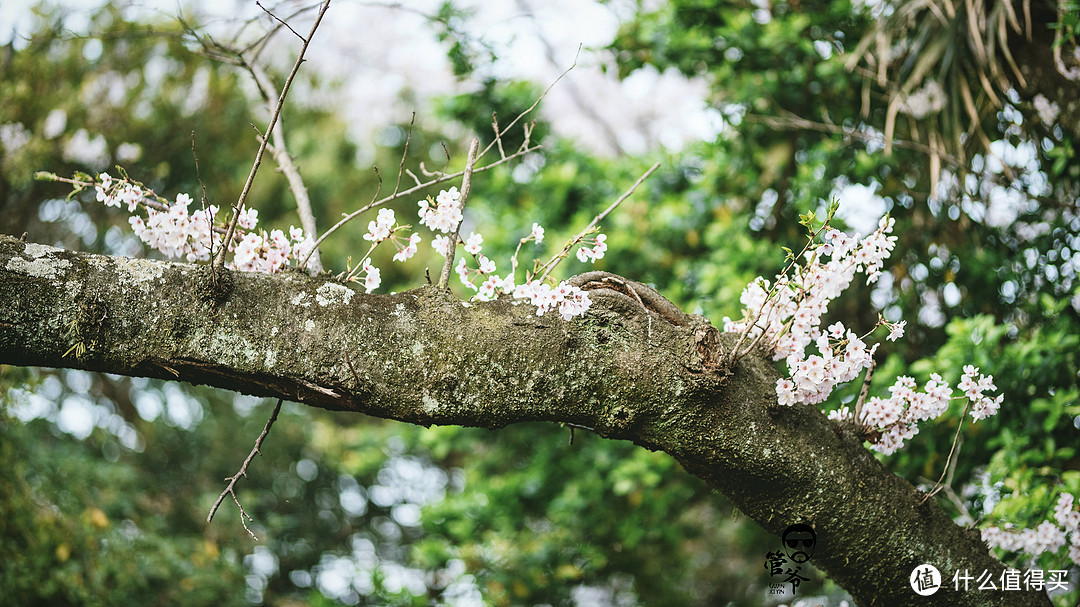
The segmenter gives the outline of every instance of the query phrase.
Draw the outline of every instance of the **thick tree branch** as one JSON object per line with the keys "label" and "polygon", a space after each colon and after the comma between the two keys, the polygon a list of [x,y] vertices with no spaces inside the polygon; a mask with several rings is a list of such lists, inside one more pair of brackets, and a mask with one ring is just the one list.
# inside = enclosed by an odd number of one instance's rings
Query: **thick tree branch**
{"label": "thick tree branch", "polygon": [[[729,496],[744,512],[773,534],[798,521],[814,525],[819,543],[812,561],[864,605],[1049,605],[1043,594],[1016,592],[952,592],[951,583],[930,598],[913,594],[907,578],[919,563],[933,563],[949,578],[956,569],[999,577],[1005,567],[991,556],[976,531],[957,527],[934,501],[920,504],[922,493],[883,467],[853,434],[829,421],[813,407],[777,407],[774,388],[778,375],[770,363],[750,354],[730,369],[719,367],[716,349],[732,345],[700,316],[687,316],[683,327],[623,294],[595,293],[593,309],[581,319],[566,323],[553,314],[537,318],[532,307],[505,300],[467,304],[432,286],[394,295],[363,295],[323,277],[234,273],[232,291],[214,291],[207,267],[76,253],[0,236],[0,364],[65,367],[178,380],[422,424],[455,424],[495,428],[526,420],[567,422],[671,454],[687,469]],[[622,285],[641,296],[628,280]]]}

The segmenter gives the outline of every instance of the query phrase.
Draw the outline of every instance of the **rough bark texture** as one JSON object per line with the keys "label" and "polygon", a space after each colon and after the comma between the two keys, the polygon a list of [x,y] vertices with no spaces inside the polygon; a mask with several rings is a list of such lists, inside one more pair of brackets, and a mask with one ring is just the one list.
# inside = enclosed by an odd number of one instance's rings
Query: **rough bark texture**
{"label": "rough bark texture", "polygon": [[[742,511],[775,534],[796,521],[813,525],[819,538],[812,563],[853,594],[859,605],[1049,605],[1042,593],[953,591],[949,579],[956,570],[1000,576],[1005,567],[989,554],[977,531],[960,528],[931,500],[921,506],[922,493],[884,468],[855,438],[810,406],[778,408],[775,399],[776,370],[765,360],[750,355],[728,370],[717,364],[729,343],[704,318],[673,314],[671,310],[606,290],[594,291],[594,306],[584,318],[566,323],[553,314],[537,318],[531,306],[508,302],[464,303],[432,286],[394,295],[362,295],[330,280],[299,275],[232,274],[229,289],[214,288],[207,268],[192,265],[81,254],[0,236],[0,363],[71,368],[179,380],[421,424],[455,424],[495,428],[526,420],[566,421],[592,427],[602,436],[624,439],[668,453],[734,501]],[[934,564],[946,579],[945,588],[930,597],[917,597],[908,584],[912,569],[922,563]]]}

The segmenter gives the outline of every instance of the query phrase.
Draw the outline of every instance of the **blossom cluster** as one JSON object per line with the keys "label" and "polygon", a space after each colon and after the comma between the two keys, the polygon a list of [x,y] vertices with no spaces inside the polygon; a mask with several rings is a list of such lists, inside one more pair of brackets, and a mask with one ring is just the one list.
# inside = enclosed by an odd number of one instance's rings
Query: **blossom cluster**
{"label": "blossom cluster", "polygon": [[[847,406],[829,413],[829,419],[854,422],[874,432],[870,448],[885,454],[891,454],[903,446],[904,442],[917,435],[919,422],[936,418],[946,412],[953,397],[953,390],[939,374],[933,372],[920,393],[917,388],[916,381],[912,377],[900,376],[889,389],[891,396],[887,398],[871,397],[863,405],[857,417]],[[982,393],[987,390],[996,390],[992,376],[981,375],[978,368],[968,365],[964,369],[958,388],[964,391],[963,397],[968,399],[973,407],[971,413],[974,420],[978,421],[996,413],[1003,399],[1003,395],[992,398]]]}
{"label": "blossom cluster", "polygon": [[[785,359],[792,379],[776,386],[780,404],[789,405],[797,402],[820,403],[827,398],[835,386],[850,381],[871,364],[876,347],[870,347],[857,335],[838,322],[828,328],[827,334],[821,331],[822,318],[830,302],[841,294],[852,282],[857,272],[864,272],[868,285],[876,281],[884,261],[895,245],[896,237],[890,236],[894,223],[893,218],[885,217],[880,221],[878,229],[860,241],[836,229],[829,229],[824,235],[823,242],[805,252],[805,265],[797,265],[792,276],[781,272],[773,285],[760,277],[748,285],[740,299],[746,307],[743,320],[738,322],[725,318],[725,331],[745,333],[748,338],[759,340],[772,352],[774,360]],[[890,339],[902,336],[904,323],[895,323],[890,328]],[[818,350],[818,354],[807,355],[806,350],[812,343]]]}
{"label": "blossom cluster", "polygon": [[1067,544],[1070,558],[1075,564],[1080,565],[1080,512],[1076,509],[1074,495],[1064,492],[1059,495],[1054,514],[1054,521],[1046,520],[1033,529],[1015,530],[1007,524],[1004,528],[993,526],[982,529],[982,538],[991,548],[1000,548],[1008,552],[1023,552],[1036,557],[1045,552],[1055,552]]}
{"label": "blossom cluster", "polygon": [[[215,220],[219,208],[215,205],[193,211],[189,209],[192,199],[187,193],[179,193],[172,202],[158,198],[153,192],[130,180],[114,178],[107,173],[100,173],[94,184],[96,200],[110,207],[120,207],[126,205],[128,212],[133,213],[142,205],[145,209],[147,218],[135,214],[128,219],[133,231],[145,244],[171,258],[183,258],[190,262],[209,260],[211,252],[222,245],[222,236],[215,232]],[[288,238],[282,230],[257,231],[257,209],[241,209],[237,222],[239,241],[230,243],[229,250],[234,257],[227,265],[230,269],[271,273],[278,272],[290,261],[303,259],[311,249],[313,242],[300,228],[290,227]],[[145,203],[149,200],[160,203],[153,206]],[[164,205],[165,209],[155,208]]]}
{"label": "blossom cluster", "polygon": [[[789,374],[775,383],[779,405],[816,404],[825,401],[836,387],[856,379],[865,370],[871,367],[878,344],[868,345],[864,338],[837,321],[822,331],[822,319],[830,303],[852,283],[857,273],[862,272],[870,285],[880,276],[884,261],[894,248],[896,237],[891,235],[895,220],[885,216],[879,223],[879,228],[860,241],[835,229],[822,226],[823,237],[820,243],[812,240],[802,255],[802,264],[793,264],[776,278],[774,285],[759,277],[744,290],[741,301],[746,307],[742,321],[725,320],[725,330],[744,333],[745,337],[762,344],[777,361],[784,358]],[[849,421],[865,429],[872,448],[887,455],[893,453],[918,432],[917,423],[943,415],[947,410],[954,391],[936,372],[920,391],[913,377],[899,377],[891,388],[889,398],[871,397],[854,412],[847,406],[829,413],[831,419]],[[983,392],[996,390],[991,376],[981,375],[976,367],[966,366],[958,387],[971,404],[973,419],[977,421],[996,414],[1004,396],[991,397]],[[906,321],[891,322],[881,319],[878,324],[889,328],[888,341],[903,337]]]}
{"label": "blossom cluster", "polygon": [[[496,274],[496,263],[482,253],[483,235],[474,232],[463,242],[455,236],[463,218],[461,195],[455,186],[435,197],[418,201],[420,223],[438,234],[432,239],[432,247],[445,257],[459,242],[476,263],[471,269],[466,258],[459,259],[456,271],[462,283],[476,292],[476,300],[488,301],[503,293],[536,306],[538,316],[555,309],[566,320],[582,314],[592,305],[587,293],[565,281],[553,286],[528,276],[524,284],[515,285],[516,251],[512,260],[511,270],[504,278]],[[191,196],[181,193],[171,203],[127,178],[116,179],[102,172],[93,183],[98,201],[110,207],[126,206],[132,214],[141,206],[145,209],[146,218],[135,214],[128,220],[136,235],[151,247],[172,258],[183,258],[189,261],[206,261],[222,244],[222,226],[214,224],[219,207],[215,205],[190,212]],[[281,230],[257,230],[258,210],[243,208],[237,218],[237,236],[228,247],[234,258],[227,265],[230,269],[271,273],[278,272],[292,260],[303,260],[315,244],[300,228],[290,227],[287,235]],[[363,238],[372,244],[359,264],[348,272],[347,280],[362,281],[367,293],[381,286],[381,270],[372,263],[371,252],[381,243],[389,241],[396,247],[393,261],[405,262],[416,254],[422,238],[418,233],[404,234],[411,226],[398,224],[394,210],[383,207],[369,224]],[[607,248],[605,234],[598,234],[595,238],[584,241],[577,253],[578,259],[595,261],[603,257]],[[543,243],[545,229],[534,222],[530,234],[521,239],[519,246],[528,242]]]}
{"label": "blossom cluster", "polygon": [[[473,232],[461,242],[465,253],[472,257],[476,267],[470,267],[467,258],[459,258],[454,269],[462,284],[476,292],[474,297],[480,301],[490,301],[502,294],[510,295],[515,299],[526,300],[537,308],[537,315],[542,316],[549,310],[557,310],[561,317],[566,320],[584,314],[592,304],[587,292],[564,281],[555,286],[528,277],[524,284],[515,284],[516,251],[511,263],[511,270],[504,278],[497,273],[497,264],[483,253],[483,235]],[[456,244],[452,239],[461,221],[460,195],[455,187],[448,191],[442,191],[433,202],[429,199],[418,201],[421,223],[438,232],[452,233],[448,236],[438,235],[431,240],[433,249],[445,258]],[[577,254],[582,261],[601,259],[607,248],[605,234],[599,234],[581,246]],[[520,240],[519,246],[531,241],[541,245],[545,236],[545,230],[540,224],[533,223],[531,232]]]}
{"label": "blossom cluster", "polygon": [[607,249],[605,234],[599,234],[594,238],[585,242],[593,245],[589,247],[583,245],[577,250],[576,255],[579,261],[584,262],[589,261],[594,262],[603,257]]}
{"label": "blossom cluster", "polygon": [[290,236],[286,237],[282,230],[274,229],[268,234],[264,231],[251,230],[244,234],[239,243],[232,248],[233,260],[229,265],[230,269],[268,273],[278,273],[290,260],[301,261],[311,249],[312,241],[304,235],[301,228],[290,227]]}
{"label": "blossom cluster", "polygon": [[356,280],[360,271],[364,271],[364,281],[365,292],[369,293],[381,286],[381,270],[373,265],[370,256],[375,247],[381,243],[388,240],[395,246],[396,250],[392,260],[399,262],[403,262],[413,257],[418,251],[418,246],[422,239],[420,235],[414,232],[406,239],[400,234],[412,226],[406,225],[398,225],[395,210],[384,208],[379,210],[376,219],[369,222],[367,231],[362,238],[372,243],[359,265],[353,270],[348,273],[348,280]]}
{"label": "blossom cluster", "polygon": [[441,191],[434,201],[427,199],[419,201],[420,208],[419,213],[421,225],[425,225],[434,231],[445,233],[455,233],[463,218],[462,208],[460,199],[461,195],[456,187],[452,187],[448,190]]}

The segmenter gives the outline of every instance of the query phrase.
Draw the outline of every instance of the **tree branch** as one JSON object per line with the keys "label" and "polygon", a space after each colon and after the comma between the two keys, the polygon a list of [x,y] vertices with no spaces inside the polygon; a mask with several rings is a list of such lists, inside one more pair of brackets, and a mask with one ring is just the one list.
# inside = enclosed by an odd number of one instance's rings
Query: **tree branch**
{"label": "tree branch", "polygon": [[[537,317],[533,308],[507,299],[465,305],[440,288],[426,287],[392,295],[363,295],[327,278],[294,273],[273,275],[233,272],[232,291],[213,294],[207,267],[77,253],[0,236],[0,364],[63,367],[184,381],[425,425],[450,424],[495,428],[522,421],[564,422],[595,429],[600,436],[623,439],[673,455],[685,468],[728,496],[741,510],[775,535],[796,521],[812,524],[819,540],[813,563],[864,605],[1050,605],[1043,592],[955,592],[949,583],[929,599],[912,593],[908,575],[921,563],[933,563],[948,577],[958,569],[999,578],[1006,568],[989,554],[977,531],[958,527],[934,500],[921,504],[922,492],[887,470],[853,433],[808,406],[777,407],[774,387],[779,375],[771,363],[752,353],[728,369],[716,351],[734,344],[700,316],[689,316],[687,326],[677,326],[625,296],[596,291],[587,316],[567,323],[553,314]],[[80,343],[82,355],[64,354]]]}

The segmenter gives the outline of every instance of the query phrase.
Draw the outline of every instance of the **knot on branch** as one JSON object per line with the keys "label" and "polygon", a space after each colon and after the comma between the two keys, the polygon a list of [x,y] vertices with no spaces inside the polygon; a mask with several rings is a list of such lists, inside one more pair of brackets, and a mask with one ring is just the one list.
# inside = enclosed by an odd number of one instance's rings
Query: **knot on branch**
{"label": "knot on branch", "polygon": [[234,287],[234,279],[230,270],[214,265],[200,266],[200,274],[198,284],[198,297],[203,301],[208,303],[217,304],[224,302]]}
{"label": "knot on branch", "polygon": [[684,327],[691,324],[693,318],[684,312],[653,288],[639,282],[632,281],[611,273],[602,271],[592,271],[570,278],[567,282],[582,289],[601,293],[625,300],[632,307],[638,307],[646,313],[653,312],[673,326]]}
{"label": "knot on branch", "polygon": [[699,361],[703,371],[708,372],[716,372],[725,367],[724,360],[724,350],[720,338],[720,332],[703,318],[702,322],[695,327],[692,345],[694,350],[692,359]]}

